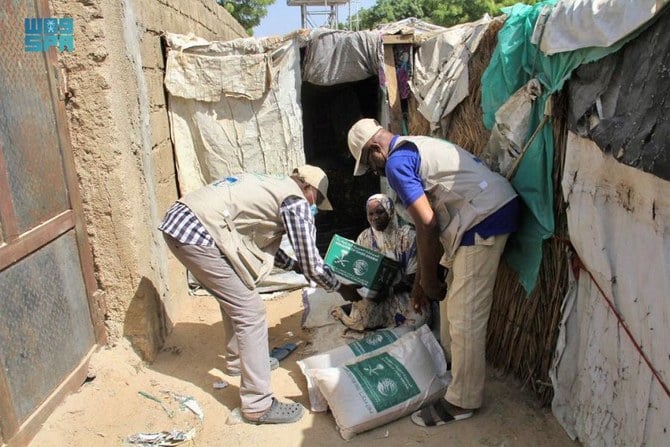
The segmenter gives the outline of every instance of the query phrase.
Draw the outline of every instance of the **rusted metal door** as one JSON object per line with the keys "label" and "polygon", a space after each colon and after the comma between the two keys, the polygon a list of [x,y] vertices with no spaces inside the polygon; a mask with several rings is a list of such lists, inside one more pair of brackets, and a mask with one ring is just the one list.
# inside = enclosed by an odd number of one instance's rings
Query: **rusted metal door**
{"label": "rusted metal door", "polygon": [[64,104],[59,95],[59,79],[55,66],[57,54],[54,48],[46,52],[25,52],[24,18],[50,17],[47,1],[23,1],[4,2],[0,16],[0,184],[0,440],[12,445],[25,445],[51,411],[67,393],[80,386],[86,375],[87,361],[95,346],[104,336],[104,331],[92,312],[96,285],[90,252],[82,219],[80,200],[65,118]]}

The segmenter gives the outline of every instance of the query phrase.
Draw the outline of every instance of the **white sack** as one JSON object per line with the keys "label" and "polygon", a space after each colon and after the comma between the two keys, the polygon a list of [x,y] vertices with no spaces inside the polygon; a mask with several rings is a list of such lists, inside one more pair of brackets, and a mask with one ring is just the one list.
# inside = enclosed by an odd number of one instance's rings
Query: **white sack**
{"label": "white sack", "polygon": [[407,415],[421,407],[425,403],[436,399],[444,395],[448,382],[446,371],[446,363],[442,348],[426,325],[414,331],[409,332],[383,350],[362,356],[337,367],[313,369],[308,372],[327,401],[343,438],[349,440],[356,434],[385,424]]}
{"label": "white sack", "polygon": [[315,412],[323,412],[327,410],[328,404],[325,398],[321,393],[309,373],[311,369],[327,368],[339,366],[352,359],[362,355],[381,350],[395,341],[400,337],[410,331],[410,328],[406,326],[401,326],[396,328],[385,329],[379,330],[365,336],[364,338],[330,350],[323,353],[317,354],[297,362],[303,374],[306,378],[308,387],[308,393],[310,401],[310,409]]}

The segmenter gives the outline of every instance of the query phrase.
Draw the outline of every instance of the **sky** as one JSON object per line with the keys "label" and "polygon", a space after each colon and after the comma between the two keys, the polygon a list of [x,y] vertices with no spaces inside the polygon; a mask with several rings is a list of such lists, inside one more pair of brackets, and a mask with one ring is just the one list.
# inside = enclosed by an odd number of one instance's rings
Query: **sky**
{"label": "sky", "polygon": [[[254,30],[254,37],[280,36],[291,32],[301,28],[301,6],[287,6],[287,0],[276,0],[276,2],[268,7],[268,14]],[[338,15],[339,22],[343,23],[347,22],[350,8],[353,16],[357,9],[370,8],[376,3],[376,0],[353,0],[347,5],[339,6]],[[320,11],[327,11],[327,8],[310,6],[307,11],[312,13],[310,17],[315,26],[320,26],[325,25],[326,19],[326,15],[318,15],[313,13]]]}

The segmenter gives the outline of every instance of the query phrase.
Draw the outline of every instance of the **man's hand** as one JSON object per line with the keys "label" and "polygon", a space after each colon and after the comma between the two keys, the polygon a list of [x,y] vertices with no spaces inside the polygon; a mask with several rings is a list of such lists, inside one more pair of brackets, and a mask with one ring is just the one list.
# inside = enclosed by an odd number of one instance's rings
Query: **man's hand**
{"label": "man's hand", "polygon": [[433,280],[429,281],[424,280],[424,278],[421,278],[420,285],[424,292],[427,298],[432,301],[442,301],[445,297],[446,291],[444,285],[439,281],[435,277]]}
{"label": "man's hand", "polygon": [[359,301],[363,298],[358,294],[358,290],[362,287],[361,285],[341,283],[339,289],[336,291],[347,301],[352,302]]}
{"label": "man's hand", "polygon": [[418,281],[416,281],[412,289],[411,293],[411,297],[414,311],[420,314],[423,314],[423,310],[428,308],[428,299]]}

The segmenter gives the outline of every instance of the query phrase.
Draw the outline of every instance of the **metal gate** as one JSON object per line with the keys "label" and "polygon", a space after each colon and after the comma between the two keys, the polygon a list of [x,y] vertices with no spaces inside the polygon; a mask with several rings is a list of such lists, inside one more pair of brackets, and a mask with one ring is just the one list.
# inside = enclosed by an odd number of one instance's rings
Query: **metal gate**
{"label": "metal gate", "polygon": [[59,95],[59,82],[55,65],[57,54],[54,48],[46,52],[25,52],[25,18],[50,16],[46,0],[28,1],[5,2],[0,17],[0,177],[0,440],[12,445],[25,445],[52,410],[66,394],[80,386],[85,378],[88,359],[98,341],[104,341],[104,329],[92,311],[96,287],[91,256],[82,219],[80,199],[66,125],[64,104]]}

